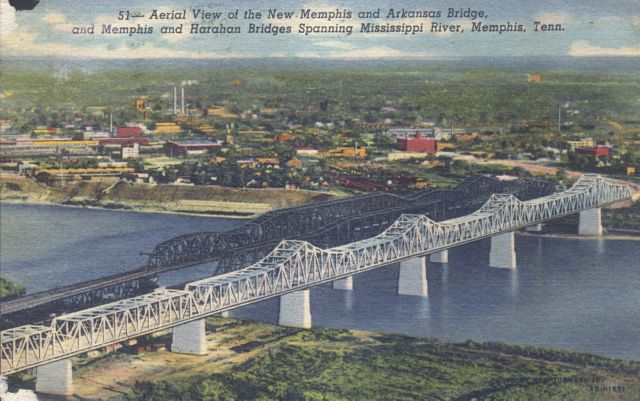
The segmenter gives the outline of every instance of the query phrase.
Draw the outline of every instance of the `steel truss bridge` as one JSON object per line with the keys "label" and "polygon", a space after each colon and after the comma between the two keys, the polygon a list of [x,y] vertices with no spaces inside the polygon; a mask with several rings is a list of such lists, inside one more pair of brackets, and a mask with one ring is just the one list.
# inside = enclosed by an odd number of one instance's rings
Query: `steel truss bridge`
{"label": "steel truss bridge", "polygon": [[161,243],[150,253],[146,266],[122,273],[25,296],[0,304],[0,309],[3,319],[0,323],[0,329],[23,324],[25,311],[29,309],[29,315],[39,315],[43,321],[52,311],[67,312],[137,295],[151,291],[159,273],[214,261],[218,262],[214,270],[217,274],[230,272],[256,262],[264,257],[283,239],[300,239],[321,247],[331,247],[378,235],[404,213],[423,214],[437,221],[464,215],[476,210],[495,192],[511,193],[523,200],[535,198],[553,193],[556,187],[548,181],[532,180],[502,181],[484,176],[474,176],[451,189],[421,191],[408,197],[385,193],[378,193],[333,200],[271,211],[230,231],[222,232],[201,232],[181,236]]}
{"label": "steel truss bridge", "polygon": [[56,317],[49,326],[33,325],[20,326],[0,332],[0,374],[10,374],[153,332],[166,329],[231,309],[350,276],[355,274],[435,252],[578,212],[599,207],[631,197],[630,187],[607,181],[597,175],[584,175],[568,190],[523,202],[511,194],[495,194],[478,210],[470,214],[438,222],[420,214],[404,214],[383,232],[373,237],[330,248],[322,248],[301,240],[283,240],[259,262],[239,270],[188,283],[183,290],[162,289],[148,294]]}

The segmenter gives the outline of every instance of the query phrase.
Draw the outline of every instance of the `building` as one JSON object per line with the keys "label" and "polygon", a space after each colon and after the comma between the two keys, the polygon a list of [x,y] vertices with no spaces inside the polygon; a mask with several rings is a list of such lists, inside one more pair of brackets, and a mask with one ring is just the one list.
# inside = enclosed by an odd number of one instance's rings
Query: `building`
{"label": "building", "polygon": [[200,141],[190,140],[192,141],[167,141],[165,144],[165,151],[167,155],[171,157],[178,156],[183,156],[205,154],[222,148],[222,142]]}
{"label": "building", "polygon": [[458,142],[471,142],[475,140],[480,137],[479,133],[472,133],[470,134],[460,134],[455,135],[455,140]]}
{"label": "building", "polygon": [[402,151],[409,152],[420,152],[436,154],[437,150],[437,144],[435,138],[422,138],[420,132],[416,130],[415,138],[397,138],[397,148]]}
{"label": "building", "polygon": [[438,151],[451,150],[455,150],[455,144],[450,142],[438,142],[437,145],[437,149]]}
{"label": "building", "polygon": [[585,138],[583,139],[566,141],[567,146],[568,146],[570,151],[574,151],[577,148],[586,148],[595,147],[595,143],[593,139],[591,138]]}
{"label": "building", "polygon": [[339,148],[328,150],[324,155],[331,157],[358,157],[362,158],[366,157],[366,148],[362,147],[361,148],[353,147],[339,147]]}
{"label": "building", "polygon": [[528,82],[539,83],[543,82],[543,79],[541,74],[530,74],[532,73],[528,74]]}
{"label": "building", "polygon": [[292,160],[287,161],[286,165],[290,168],[294,168],[298,169],[302,167],[302,163],[299,159],[295,158],[290,159]]}
{"label": "building", "polygon": [[83,133],[83,139],[86,140],[97,140],[110,138],[110,134],[108,132],[94,131],[87,131]]}
{"label": "building", "polygon": [[134,143],[132,144],[127,144],[122,146],[121,153],[121,158],[124,160],[130,158],[135,158],[139,157],[139,145],[138,143]]}
{"label": "building", "polygon": [[137,137],[142,135],[142,130],[140,127],[136,126],[126,126],[124,127],[118,127],[116,128],[115,137],[118,138],[126,138]]}
{"label": "building", "polygon": [[149,139],[141,137],[131,137],[129,138],[113,138],[103,139],[99,141],[99,144],[103,146],[116,145],[124,146],[125,145],[131,145],[135,143],[142,146],[149,146]]}
{"label": "building", "polygon": [[314,157],[318,155],[319,151],[316,149],[308,147],[299,147],[301,148],[296,148],[296,155],[301,156]]}
{"label": "building", "polygon": [[595,158],[605,157],[610,156],[612,150],[610,146],[598,145],[594,147],[587,147],[575,148],[575,154],[587,154],[595,156]]}
{"label": "building", "polygon": [[435,128],[431,127],[425,128],[394,128],[386,130],[386,134],[396,139],[399,138],[410,138],[418,136],[418,135],[423,138],[435,138]]}
{"label": "building", "polygon": [[182,128],[178,124],[171,122],[158,122],[157,124],[156,122],[156,127],[154,132],[157,134],[171,134],[178,133],[182,132]]}
{"label": "building", "polygon": [[37,135],[58,135],[60,134],[62,130],[60,128],[56,128],[48,126],[39,126],[32,130],[32,134]]}
{"label": "building", "polygon": [[240,116],[236,114],[225,111],[227,110],[223,107],[208,107],[203,110],[204,117],[205,116],[214,117],[218,117],[224,119],[238,119]]}

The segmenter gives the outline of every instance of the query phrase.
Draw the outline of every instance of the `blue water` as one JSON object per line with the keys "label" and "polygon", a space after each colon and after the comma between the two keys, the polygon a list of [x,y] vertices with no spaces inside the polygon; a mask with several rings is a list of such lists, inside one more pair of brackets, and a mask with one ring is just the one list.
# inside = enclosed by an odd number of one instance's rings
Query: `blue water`
{"label": "blue water", "polygon": [[[518,236],[516,240],[518,267],[515,271],[488,267],[489,240],[484,240],[451,250],[448,264],[428,263],[429,298],[396,295],[398,268],[392,266],[357,275],[354,279],[354,291],[338,291],[325,284],[310,290],[313,325],[443,338],[455,341],[498,341],[570,349],[629,359],[640,360],[640,241],[563,239]],[[151,250],[156,243],[176,235],[203,230],[225,230],[241,223],[237,220],[108,211],[88,209],[14,205],[1,205],[0,248],[2,273],[21,282],[32,292],[114,273],[144,264],[145,258],[137,253]],[[278,299],[273,299],[232,311],[231,316],[276,323],[278,315]],[[193,269],[163,275],[160,283],[166,285],[206,276],[211,269],[209,264]]]}

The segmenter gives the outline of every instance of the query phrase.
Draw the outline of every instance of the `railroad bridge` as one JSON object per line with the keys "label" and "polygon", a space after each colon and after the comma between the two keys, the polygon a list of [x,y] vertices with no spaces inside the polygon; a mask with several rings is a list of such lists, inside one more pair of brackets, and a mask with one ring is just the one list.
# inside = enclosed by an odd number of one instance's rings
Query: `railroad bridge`
{"label": "railroad bridge", "polygon": [[36,389],[41,392],[66,395],[73,393],[70,357],[157,331],[173,329],[172,351],[193,354],[206,354],[204,318],[273,297],[280,297],[280,324],[302,327],[311,327],[309,287],[332,282],[336,289],[348,290],[352,288],[352,276],[358,273],[399,263],[398,293],[402,295],[427,296],[426,257],[439,262],[446,262],[448,249],[484,238],[491,238],[490,267],[516,269],[514,231],[574,213],[580,213],[579,232],[586,235],[602,235],[600,207],[631,197],[630,187],[610,182],[597,175],[583,175],[570,189],[522,201],[512,194],[494,194],[476,211],[439,221],[422,214],[402,213],[393,223],[376,235],[334,246],[323,247],[306,240],[282,240],[263,258],[257,262],[226,273],[187,283],[183,289],[160,289],[150,293],[79,311],[58,316],[48,325],[25,325],[0,331],[0,374],[9,375],[29,368],[37,368]]}
{"label": "railroad bridge", "polygon": [[384,193],[369,194],[274,210],[249,221],[237,228],[224,232],[198,232],[169,239],[156,246],[149,254],[147,263],[143,266],[126,272],[32,294],[0,304],[0,330],[46,318],[53,312],[66,313],[152,291],[160,273],[206,263],[212,263],[212,274],[221,274],[245,267],[263,258],[283,239],[305,240],[319,247],[331,247],[374,236],[380,233],[404,213],[422,214],[436,221],[440,221],[467,214],[479,208],[494,193],[511,193],[523,201],[553,193],[555,188],[552,183],[541,180],[502,181],[484,176],[475,176],[450,189],[420,191],[408,196]]}

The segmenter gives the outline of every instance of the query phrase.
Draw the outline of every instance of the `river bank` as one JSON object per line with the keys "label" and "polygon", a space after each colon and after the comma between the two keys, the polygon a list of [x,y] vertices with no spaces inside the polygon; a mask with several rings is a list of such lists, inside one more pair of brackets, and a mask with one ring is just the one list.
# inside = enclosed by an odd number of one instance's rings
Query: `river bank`
{"label": "river bank", "polygon": [[[605,400],[614,395],[616,400],[637,400],[640,396],[640,363],[575,352],[506,344],[473,342],[455,343],[435,339],[383,334],[364,331],[317,328],[305,330],[231,319],[209,318],[207,322],[208,353],[202,357],[167,352],[172,337],[168,332],[148,339],[146,345],[138,344],[112,353],[100,353],[74,358],[75,400],[187,400],[204,399],[267,400],[391,400],[434,399]],[[12,378],[12,388],[33,388],[33,374],[23,373]],[[153,352],[143,352],[151,348],[160,350]]]}
{"label": "river bank", "polygon": [[0,179],[0,202],[15,204],[52,205],[71,206],[156,213],[165,213],[215,217],[246,218],[261,214],[274,209],[321,201],[333,198],[333,194],[301,190],[273,189],[239,189],[214,186],[155,185],[139,183],[133,183],[120,180],[80,181],[70,182],[63,187],[45,185],[30,178],[13,174],[1,174]]}
{"label": "river bank", "polygon": [[605,240],[628,241],[640,241],[640,233],[628,234],[624,234],[620,233],[616,230],[611,230],[612,232],[605,233],[601,236],[588,236],[558,232],[540,232],[522,231],[518,232],[518,235],[525,236],[549,238],[579,240]]}

